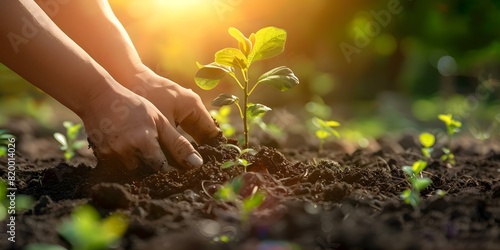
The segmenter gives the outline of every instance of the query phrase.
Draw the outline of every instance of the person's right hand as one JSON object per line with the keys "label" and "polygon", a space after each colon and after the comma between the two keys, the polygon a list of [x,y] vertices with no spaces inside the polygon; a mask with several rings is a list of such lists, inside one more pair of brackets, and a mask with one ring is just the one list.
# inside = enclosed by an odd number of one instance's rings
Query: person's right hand
{"label": "person's right hand", "polygon": [[103,91],[95,98],[89,102],[85,110],[80,116],[84,123],[92,149],[99,161],[120,161],[128,170],[135,169],[141,163],[160,171],[169,171],[173,169],[168,163],[163,150],[168,150],[177,162],[186,168],[198,167],[202,165],[202,159],[186,138],[180,135],[163,114],[152,104],[147,100],[118,85]]}

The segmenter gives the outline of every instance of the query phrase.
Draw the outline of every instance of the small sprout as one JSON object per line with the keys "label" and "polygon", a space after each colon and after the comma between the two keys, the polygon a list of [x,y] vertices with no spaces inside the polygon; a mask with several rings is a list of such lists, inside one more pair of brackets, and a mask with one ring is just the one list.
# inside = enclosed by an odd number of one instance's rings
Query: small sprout
{"label": "small sprout", "polygon": [[442,150],[444,154],[441,157],[441,161],[449,163],[447,164],[453,165],[456,163],[454,154],[451,151],[452,142],[453,136],[454,134],[459,132],[461,128],[462,124],[461,122],[453,119],[451,114],[442,114],[438,116],[439,120],[443,121],[446,126],[449,140],[448,143],[448,147],[443,147]]}
{"label": "small sprout", "polygon": [[7,186],[6,182],[2,179],[0,179],[0,222],[4,219],[9,215],[13,215],[17,212],[29,209],[33,206],[34,202],[33,197],[27,195],[17,194],[15,196],[15,207],[10,205],[10,197],[8,197]]}
{"label": "small sprout", "polygon": [[222,131],[224,136],[226,137],[230,137],[234,135],[235,133],[235,128],[231,125],[229,117],[231,110],[231,106],[223,106],[218,110],[212,110],[210,111],[210,115],[218,122],[219,126]]}
{"label": "small sprout", "polygon": [[411,206],[416,207],[420,204],[421,199],[420,192],[429,186],[433,182],[428,178],[422,177],[422,172],[427,166],[427,162],[420,160],[415,162],[414,162],[412,166],[404,166],[402,169],[408,177],[408,179],[412,187],[403,191],[400,196],[403,201],[407,204],[413,205]]}
{"label": "small sprout", "polygon": [[435,143],[435,137],[434,135],[430,133],[424,132],[419,135],[419,142],[420,142],[422,146],[421,151],[423,155],[426,159],[429,159],[431,157],[431,153],[434,151],[433,147]]}
{"label": "small sprout", "polygon": [[224,169],[236,166],[243,166],[244,168],[244,172],[247,172],[247,167],[252,164],[252,163],[245,159],[241,158],[243,154],[247,154],[254,155],[258,152],[257,151],[251,148],[247,148],[243,150],[241,150],[238,146],[231,144],[226,144],[223,146],[228,147],[235,149],[238,153],[238,155],[235,160],[230,160],[225,162],[221,165],[221,169]]}
{"label": "small sprout", "polygon": [[75,209],[71,215],[70,219],[65,221],[58,229],[59,234],[72,244],[74,250],[107,249],[115,244],[120,239],[127,229],[128,223],[128,219],[125,215],[116,213],[102,220],[101,219],[98,213],[92,206],[84,205]]}
{"label": "small sprout", "polygon": [[239,194],[243,185],[243,180],[241,176],[237,176],[230,181],[224,184],[215,194],[215,199],[225,202],[230,202],[234,204],[237,208],[240,213],[241,218],[243,223],[246,223],[250,214],[262,204],[265,199],[266,195],[263,191],[259,190],[258,186],[254,187],[250,196],[246,197],[241,197]]}
{"label": "small sprout", "polygon": [[81,127],[82,129],[82,124],[74,124],[68,121],[64,121],[63,125],[66,129],[66,136],[60,133],[54,133],[54,137],[61,145],[61,149],[64,153],[65,159],[68,161],[74,157],[77,150],[87,145],[87,142],[83,140],[77,140],[79,135]]}
{"label": "small sprout", "polygon": [[[274,57],[280,54],[284,51],[287,34],[285,30],[274,27],[266,27],[246,37],[238,29],[230,27],[228,32],[238,43],[238,48],[224,48],[215,53],[215,62],[205,65],[197,64],[199,69],[196,74],[195,79],[196,84],[201,88],[205,90],[210,90],[216,87],[223,78],[227,75],[231,76],[243,92],[241,106],[239,97],[225,93],[218,96],[212,103],[214,106],[222,106],[235,104],[239,110],[240,116],[243,122],[244,147],[248,149],[249,137],[249,127],[255,119],[262,116],[271,109],[261,104],[250,104],[249,98],[259,84],[263,83],[273,87],[281,91],[289,90],[299,84],[299,80],[289,68],[285,66],[281,66],[270,70],[259,77],[255,83],[250,83],[249,71],[250,67],[254,62]],[[239,74],[235,74],[238,70]]]}
{"label": "small sprout", "polygon": [[312,122],[315,127],[315,135],[320,141],[319,150],[321,151],[323,148],[324,143],[329,139],[335,136],[335,137],[339,138],[340,136],[339,132],[335,129],[333,128],[340,126],[340,123],[332,120],[326,121],[317,117],[312,118]]}
{"label": "small sprout", "polygon": [[439,197],[443,197],[448,193],[446,191],[439,189],[436,191],[436,195],[441,196]]}
{"label": "small sprout", "polygon": [[5,146],[8,145],[10,143],[9,140],[14,137],[13,135],[9,134],[7,130],[0,129],[0,157],[5,156],[6,156],[8,152],[8,148]]}

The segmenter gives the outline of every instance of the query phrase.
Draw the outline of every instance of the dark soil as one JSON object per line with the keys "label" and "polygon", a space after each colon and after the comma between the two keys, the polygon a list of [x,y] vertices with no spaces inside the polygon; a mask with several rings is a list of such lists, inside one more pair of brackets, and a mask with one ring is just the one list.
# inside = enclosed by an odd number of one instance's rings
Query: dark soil
{"label": "dark soil", "polygon": [[[409,186],[401,167],[422,158],[419,150],[408,136],[398,141],[390,139],[379,140],[378,150],[357,150],[352,153],[327,148],[319,154],[315,148],[279,149],[260,147],[257,156],[244,156],[253,163],[243,175],[244,186],[241,195],[248,194],[256,185],[267,193],[265,201],[252,215],[248,223],[242,222],[234,206],[214,200],[212,196],[220,185],[243,172],[243,168],[219,169],[222,163],[236,156],[236,150],[227,147],[203,145],[197,147],[206,163],[200,168],[185,172],[155,173],[147,169],[140,169],[134,172],[123,172],[117,169],[85,165],[68,165],[56,157],[46,160],[27,160],[18,154],[17,169],[18,193],[29,194],[37,200],[34,208],[18,215],[16,222],[16,241],[13,245],[7,239],[5,223],[0,228],[0,249],[21,249],[29,243],[41,242],[58,244],[70,249],[69,244],[57,234],[56,227],[79,205],[89,203],[98,209],[102,216],[118,211],[129,216],[131,222],[118,249],[380,249],[500,249],[500,152],[494,147],[485,146],[480,142],[466,139],[456,141],[461,145],[454,148],[458,163],[451,168],[438,160],[431,160],[423,175],[432,179],[433,184],[422,192],[423,200],[418,209],[402,203],[398,195]],[[0,176],[6,178],[6,159],[2,158]],[[221,235],[229,236],[230,242],[222,243],[217,241]],[[437,189],[448,193],[443,197],[436,194]],[[497,146],[498,141],[489,144]]]}

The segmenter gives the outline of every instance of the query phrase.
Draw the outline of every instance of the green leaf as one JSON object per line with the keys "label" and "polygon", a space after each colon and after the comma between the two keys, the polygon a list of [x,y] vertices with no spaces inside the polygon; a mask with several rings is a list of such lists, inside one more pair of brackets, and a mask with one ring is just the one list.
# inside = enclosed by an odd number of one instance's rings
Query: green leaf
{"label": "green leaf", "polygon": [[413,188],[418,192],[419,192],[424,189],[428,187],[432,182],[429,178],[418,178],[414,180],[412,184],[413,184]]}
{"label": "green leaf", "polygon": [[75,141],[72,145],[72,148],[76,150],[77,149],[83,148],[84,147],[88,145],[88,142],[84,140],[77,140],[79,141]]}
{"label": "green leaf", "polygon": [[237,159],[238,165],[240,165],[246,167],[250,165],[251,165],[251,163],[244,159]]}
{"label": "green leaf", "polygon": [[197,85],[201,88],[205,90],[210,90],[217,86],[221,79],[225,77],[229,73],[234,71],[234,68],[222,65],[216,63],[212,63],[207,65],[202,66],[198,64],[200,67],[195,76],[195,81]]}
{"label": "green leaf", "polygon": [[248,62],[246,57],[243,53],[243,52],[238,49],[234,48],[225,48],[223,49],[218,51],[215,55],[215,62],[222,65],[229,66],[242,69],[247,69],[248,67]]}
{"label": "green leaf", "polygon": [[430,133],[424,132],[419,135],[419,140],[423,147],[424,146],[425,148],[429,148],[433,146],[435,142],[435,137],[434,135]]}
{"label": "green leaf", "polygon": [[125,215],[117,213],[115,213],[104,219],[101,226],[102,228],[104,240],[111,243],[119,239],[125,232],[128,226],[128,219]]}
{"label": "green leaf", "polygon": [[76,124],[67,128],[67,136],[70,141],[71,141],[77,138],[79,134],[80,129],[82,128],[82,124]]}
{"label": "green leaf", "polygon": [[247,212],[250,212],[259,207],[263,202],[265,198],[265,193],[258,191],[258,192],[251,196],[244,199],[243,202],[243,210]]}
{"label": "green leaf", "polygon": [[281,91],[285,91],[291,89],[299,84],[299,80],[294,74],[292,70],[285,66],[280,66],[269,71],[265,73],[260,76],[257,83],[262,83],[267,84]]}
{"label": "green leaf", "polygon": [[253,155],[257,154],[257,151],[255,149],[251,148],[247,148],[243,150],[242,150],[240,154],[240,155],[247,154]]}
{"label": "green leaf", "polygon": [[253,48],[251,52],[248,56],[248,65],[256,61],[257,61],[273,57],[283,52],[284,50],[287,35],[285,30],[274,27],[266,27],[256,32],[253,39],[250,35],[250,41],[255,40],[253,43]]}
{"label": "green leaf", "polygon": [[315,135],[318,139],[322,140],[331,137],[329,136],[333,135],[326,130],[320,129],[315,131]]}
{"label": "green leaf", "polygon": [[243,180],[241,176],[237,176],[231,180],[230,184],[234,193],[238,194],[240,191],[243,185]]}
{"label": "green leaf", "polygon": [[415,175],[414,171],[413,170],[412,166],[403,166],[402,168],[403,172],[407,174],[410,177],[414,177]]}
{"label": "green leaf", "polygon": [[233,144],[229,144],[229,143],[227,144],[226,144],[221,145],[228,148],[232,148],[234,149],[239,153],[237,154],[241,155],[241,149],[237,146]]}
{"label": "green leaf", "polygon": [[252,49],[252,42],[247,38],[237,29],[233,27],[230,27],[228,30],[229,34],[238,41],[238,45],[240,50],[246,55],[244,56],[248,56]]}
{"label": "green leaf", "polygon": [[5,156],[6,156],[8,151],[6,150],[8,149],[2,146],[0,146],[0,157]]}
{"label": "green leaf", "polygon": [[422,160],[417,160],[419,161],[414,162],[412,166],[413,173],[416,175],[417,175],[424,170],[427,166],[427,162]]}
{"label": "green leaf", "polygon": [[64,156],[67,161],[71,160],[75,155],[74,151],[71,149],[72,150],[67,150],[64,152]]}
{"label": "green leaf", "polygon": [[214,196],[217,200],[224,201],[235,201],[236,199],[236,195],[233,190],[231,186],[228,184],[227,184],[223,186],[218,190],[217,191]]}
{"label": "green leaf", "polygon": [[64,121],[63,124],[63,126],[67,129],[71,128],[73,125],[73,123],[69,121]]}
{"label": "green leaf", "polygon": [[229,94],[224,93],[222,94],[221,94],[213,100],[211,104],[214,106],[222,107],[223,106],[230,105],[234,103],[239,101],[239,98],[236,96]]}
{"label": "green leaf", "polygon": [[31,209],[31,208],[35,202],[34,198],[28,195],[17,195],[16,198],[16,211],[21,211],[29,209]]}
{"label": "green leaf", "polygon": [[63,134],[59,133],[55,132],[57,133],[54,133],[54,138],[62,145],[61,150],[66,150],[68,148],[68,144],[66,138]]}
{"label": "green leaf", "polygon": [[234,166],[238,166],[236,165],[240,164],[236,161],[229,160],[229,161],[224,162],[221,166],[220,168],[222,169],[226,169]]}
{"label": "green leaf", "polygon": [[430,158],[432,153],[435,150],[432,148],[422,148],[421,151],[424,157],[426,158]]}
{"label": "green leaf", "polygon": [[251,119],[255,117],[261,117],[267,113],[268,111],[272,110],[272,109],[262,104],[258,104],[249,104],[247,111],[247,114],[250,118]]}
{"label": "green leaf", "polygon": [[2,204],[0,204],[0,221],[2,221],[6,218],[8,213],[7,214],[7,210],[6,207]]}

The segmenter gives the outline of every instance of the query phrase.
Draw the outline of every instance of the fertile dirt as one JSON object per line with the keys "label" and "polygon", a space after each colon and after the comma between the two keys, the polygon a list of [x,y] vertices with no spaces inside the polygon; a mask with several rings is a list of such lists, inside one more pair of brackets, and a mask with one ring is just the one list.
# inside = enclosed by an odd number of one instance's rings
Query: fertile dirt
{"label": "fertile dirt", "polygon": [[[421,204],[415,208],[402,202],[399,195],[409,184],[401,168],[423,158],[413,138],[407,136],[400,140],[387,139],[378,141],[379,147],[375,150],[359,149],[349,153],[338,147],[327,147],[319,153],[315,147],[285,148],[257,147],[258,154],[243,156],[252,163],[244,174],[242,166],[220,170],[221,163],[237,157],[237,150],[218,144],[196,146],[206,162],[202,167],[184,172],[156,173],[144,167],[130,173],[114,168],[82,163],[69,165],[56,155],[38,160],[29,160],[18,154],[16,177],[19,193],[34,196],[36,203],[33,208],[18,214],[16,221],[16,243],[10,243],[7,239],[5,222],[0,229],[0,249],[21,249],[29,243],[53,243],[70,249],[71,245],[58,235],[57,228],[76,206],[89,203],[98,209],[103,218],[116,211],[129,216],[129,227],[116,249],[370,249],[500,249],[500,153],[497,141],[487,143],[470,139],[457,140],[453,150],[456,155],[456,165],[450,166],[440,161],[437,149],[423,175],[432,179],[432,185],[423,191]],[[266,192],[265,202],[243,222],[234,204],[218,201],[213,198],[215,191],[225,182],[240,174],[244,177],[241,195],[247,195],[256,187]],[[0,176],[6,179],[6,158],[0,158]],[[444,196],[438,194],[438,189],[447,192]]]}

